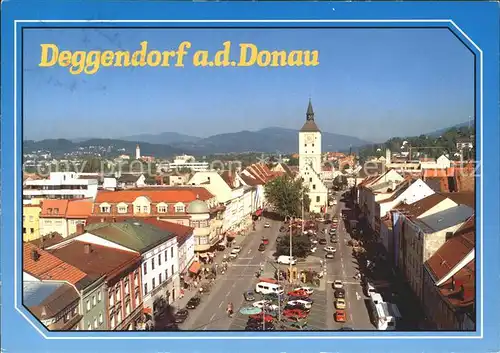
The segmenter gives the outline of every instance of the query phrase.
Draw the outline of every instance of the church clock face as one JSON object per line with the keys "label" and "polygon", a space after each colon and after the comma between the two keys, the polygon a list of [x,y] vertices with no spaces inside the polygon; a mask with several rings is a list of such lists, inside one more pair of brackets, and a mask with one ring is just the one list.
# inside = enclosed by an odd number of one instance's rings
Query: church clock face
{"label": "church clock face", "polygon": [[309,144],[309,143],[313,143],[314,141],[314,135],[310,134],[307,134],[305,137],[305,142]]}

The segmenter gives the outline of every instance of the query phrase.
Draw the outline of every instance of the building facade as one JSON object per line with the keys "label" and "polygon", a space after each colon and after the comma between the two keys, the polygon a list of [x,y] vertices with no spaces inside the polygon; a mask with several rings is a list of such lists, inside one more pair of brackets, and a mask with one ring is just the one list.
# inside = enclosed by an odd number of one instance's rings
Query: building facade
{"label": "building facade", "polygon": [[44,200],[42,204],[39,220],[39,231],[41,236],[45,236],[52,233],[57,233],[65,238],[77,232],[79,225],[84,225],[88,217],[91,215],[93,207],[93,202],[86,200]]}
{"label": "building facade", "polygon": [[39,224],[40,222],[41,204],[28,204],[23,206],[23,241],[27,242],[35,240],[40,238],[40,228]]}

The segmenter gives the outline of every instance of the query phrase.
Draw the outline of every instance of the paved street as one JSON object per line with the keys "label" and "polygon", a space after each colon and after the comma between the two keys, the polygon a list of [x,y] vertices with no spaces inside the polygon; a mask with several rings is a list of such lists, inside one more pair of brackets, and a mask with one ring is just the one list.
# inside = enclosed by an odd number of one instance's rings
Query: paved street
{"label": "paved street", "polygon": [[[204,295],[198,308],[191,310],[188,319],[181,325],[181,329],[200,330],[244,330],[248,317],[237,312],[242,307],[246,305],[243,294],[246,290],[253,289],[258,280],[254,275],[265,263],[264,277],[273,277],[276,264],[265,260],[270,260],[275,250],[275,245],[279,232],[280,222],[265,219],[259,222],[257,231],[245,237],[241,243],[242,249],[238,258],[232,261],[226,274],[218,277],[210,293]],[[330,236],[326,236],[329,246],[335,246],[337,250],[335,259],[325,260],[324,246],[318,246],[318,250],[304,262],[299,262],[297,266],[299,269],[313,269],[320,272],[322,264],[326,270],[326,274],[312,296],[314,303],[308,318],[308,325],[311,329],[324,330],[337,330],[346,325],[357,330],[375,330],[371,323],[365,303],[365,297],[359,280],[355,280],[354,276],[358,271],[356,260],[352,254],[352,250],[347,244],[350,237],[345,228],[340,212],[344,205],[340,200],[340,194],[336,195],[339,204],[333,209],[329,209],[330,213],[338,215],[339,221],[337,232],[338,244],[330,243]],[[342,279],[346,292],[346,304],[347,322],[343,324],[334,322],[334,291],[332,287],[333,280]],[[258,247],[264,235],[270,242],[265,252],[259,252]],[[226,314],[227,303],[233,303],[235,313],[231,319]],[[265,222],[270,222],[271,228],[262,228]],[[320,231],[331,226],[320,224]],[[289,285],[285,285],[285,290],[290,289]],[[286,265],[280,267],[286,270]]]}
{"label": "paved street", "polygon": [[[238,258],[231,262],[225,275],[219,275],[210,293],[207,294],[202,297],[202,303],[195,309],[190,311],[190,315],[186,321],[181,325],[181,329],[200,330],[228,330],[237,320],[237,314],[230,318],[226,315],[227,304],[232,302],[234,307],[234,311],[237,312],[244,302],[243,294],[246,290],[253,289],[256,282],[255,273],[260,269],[260,265],[264,262],[266,258],[271,258],[275,250],[275,244],[278,233],[280,223],[276,221],[264,220],[259,222],[257,231],[246,236],[241,243],[242,249]],[[258,247],[261,242],[262,235],[267,237],[270,241],[265,252],[258,252]],[[270,222],[271,228],[263,228],[264,222]]]}
{"label": "paved street", "polygon": [[[365,303],[365,297],[359,280],[353,279],[358,270],[357,262],[352,254],[352,250],[347,243],[350,239],[341,216],[341,210],[345,207],[344,203],[340,201],[340,192],[336,196],[338,203],[335,209],[335,214],[337,214],[339,221],[337,232],[338,244],[331,244],[329,235],[327,238],[329,245],[336,246],[337,250],[335,259],[331,260],[326,260],[327,268],[327,305],[328,328],[336,330],[344,326],[348,326],[357,330],[375,330],[375,327],[371,324],[368,312]],[[336,280],[340,280],[344,283],[344,287],[346,292],[346,311],[347,321],[345,324],[335,323],[333,316],[335,311],[334,304],[334,291],[331,284]]]}

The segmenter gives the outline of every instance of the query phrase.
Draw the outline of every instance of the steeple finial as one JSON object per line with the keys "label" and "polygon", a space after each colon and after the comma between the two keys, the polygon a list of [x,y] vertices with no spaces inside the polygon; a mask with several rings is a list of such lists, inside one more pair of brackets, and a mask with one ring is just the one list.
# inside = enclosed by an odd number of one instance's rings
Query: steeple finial
{"label": "steeple finial", "polygon": [[309,98],[308,108],[307,109],[306,116],[306,120],[309,121],[314,121],[314,110],[313,110],[311,98]]}

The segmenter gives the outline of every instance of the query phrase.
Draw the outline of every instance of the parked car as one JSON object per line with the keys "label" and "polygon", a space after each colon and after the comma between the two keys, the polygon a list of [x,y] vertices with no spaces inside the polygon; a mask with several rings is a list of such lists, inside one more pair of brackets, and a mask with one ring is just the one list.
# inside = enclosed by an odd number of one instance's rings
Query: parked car
{"label": "parked car", "polygon": [[243,293],[243,295],[245,300],[248,301],[254,301],[255,299],[255,294],[253,290],[249,290]]}
{"label": "parked car", "polygon": [[266,245],[263,243],[261,243],[258,248],[258,251],[265,251],[266,249]]}
{"label": "parked car", "polygon": [[334,291],[334,297],[337,298],[345,298],[345,290],[343,288],[339,288]]}
{"label": "parked car", "polygon": [[201,298],[199,297],[192,297],[188,302],[186,306],[187,309],[195,309],[201,302]]}
{"label": "parked car", "polygon": [[283,256],[283,255],[278,257],[277,262],[280,264],[290,265],[295,265],[297,261],[297,260],[293,255],[292,257],[288,256]]}
{"label": "parked car", "polygon": [[300,319],[302,319],[307,318],[308,314],[300,310],[294,309],[285,309],[282,314],[284,317],[289,318],[294,317]]}
{"label": "parked car", "polygon": [[321,238],[320,240],[319,238],[319,244],[321,245],[325,245],[327,244],[327,240],[325,238]]}
{"label": "parked car", "polygon": [[342,281],[338,280],[336,280],[332,283],[332,287],[335,289],[343,289],[343,285]]}
{"label": "parked car", "polygon": [[312,304],[313,302],[314,304],[314,300],[307,296],[295,296],[292,298],[289,299],[291,300],[295,300],[293,301],[301,300]]}
{"label": "parked car", "polygon": [[334,228],[330,228],[328,232],[329,232],[330,235],[336,234],[336,229]]}
{"label": "parked car", "polygon": [[306,291],[302,290],[295,290],[288,292],[288,296],[293,297],[308,297],[309,295]]}
{"label": "parked car", "polygon": [[264,228],[270,228],[270,223],[265,223],[264,226]]}
{"label": "parked car", "polygon": [[323,223],[325,220],[324,218],[317,218],[317,220],[316,218],[317,222]]}
{"label": "parked car", "polygon": [[269,301],[265,300],[261,300],[254,303],[253,302],[253,306],[258,308],[272,311],[276,311],[279,310],[279,306],[273,304]]}
{"label": "parked car", "polygon": [[233,248],[232,246],[232,251],[230,252],[234,252],[237,253],[241,252],[242,248],[241,246],[234,246]]}
{"label": "parked car", "polygon": [[269,244],[269,242],[268,238],[264,237],[263,236],[261,240],[262,244],[267,245]]}
{"label": "parked car", "polygon": [[306,301],[300,300],[292,300],[288,302],[287,305],[296,306],[301,306],[307,309],[310,309],[312,306],[312,304]]}
{"label": "parked car", "polygon": [[229,253],[229,258],[232,259],[236,259],[238,255],[238,252],[235,252],[231,251],[230,255]]}
{"label": "parked car", "polygon": [[344,310],[346,308],[346,304],[345,299],[341,298],[337,298],[335,302],[335,305],[336,309],[340,309]]}
{"label": "parked car", "polygon": [[317,247],[315,246],[311,247],[311,248],[310,252],[313,253],[315,253],[317,251]]}
{"label": "parked car", "polygon": [[334,315],[334,318],[336,322],[346,322],[346,314],[344,310],[337,310]]}
{"label": "parked car", "polygon": [[335,254],[331,252],[329,252],[325,254],[325,258],[328,259],[333,259],[335,258]]}
{"label": "parked car", "polygon": [[327,252],[334,253],[336,252],[336,248],[332,246],[328,246],[323,249]]}
{"label": "parked car", "polygon": [[189,311],[185,309],[179,309],[174,315],[176,324],[177,323],[183,323],[187,318],[189,314]]}
{"label": "parked car", "polygon": [[308,295],[312,295],[314,293],[314,289],[310,287],[304,286],[303,287],[299,287],[294,289],[295,291],[300,290],[305,291]]}
{"label": "parked car", "polygon": [[274,318],[270,315],[265,315],[262,313],[258,313],[260,314],[254,314],[249,316],[250,319],[262,322],[262,321],[266,321],[266,323],[269,323],[274,321]]}
{"label": "parked car", "polygon": [[224,251],[226,248],[227,247],[223,244],[218,244],[216,248],[217,251]]}

